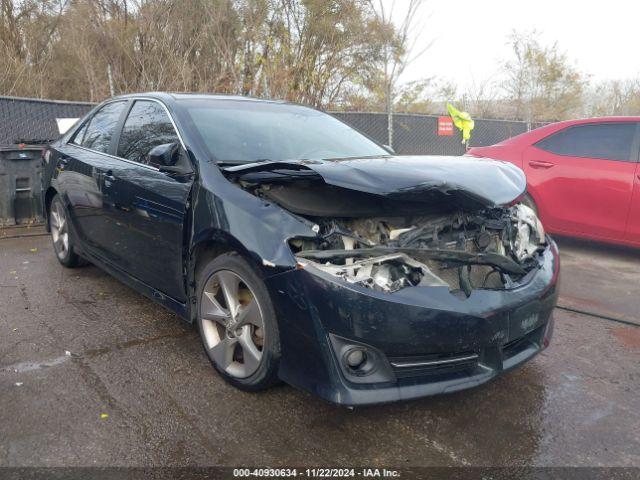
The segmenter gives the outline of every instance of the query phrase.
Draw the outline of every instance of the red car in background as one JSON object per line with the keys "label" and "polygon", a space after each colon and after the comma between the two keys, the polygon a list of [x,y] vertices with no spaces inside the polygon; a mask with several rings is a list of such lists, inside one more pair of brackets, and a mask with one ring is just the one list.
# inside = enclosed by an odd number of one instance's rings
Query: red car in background
{"label": "red car in background", "polygon": [[638,162],[640,150],[640,117],[611,117],[567,121],[551,124],[506,140],[493,146],[471,148],[468,153],[474,156],[505,160],[525,170],[528,185],[526,202],[537,211],[546,230],[551,233],[640,247],[640,167]]}

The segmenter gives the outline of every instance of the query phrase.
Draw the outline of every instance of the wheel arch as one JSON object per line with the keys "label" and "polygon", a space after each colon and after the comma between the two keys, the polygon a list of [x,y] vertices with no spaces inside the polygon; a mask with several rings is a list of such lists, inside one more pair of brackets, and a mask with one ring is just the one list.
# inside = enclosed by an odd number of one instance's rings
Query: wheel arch
{"label": "wheel arch", "polygon": [[535,211],[538,216],[540,215],[540,204],[538,200],[537,193],[535,195],[532,191],[528,186],[526,191],[523,197],[525,199],[525,203],[531,203],[530,207]]}
{"label": "wheel arch", "polygon": [[59,193],[54,187],[50,186],[46,191],[43,200],[43,205],[44,209],[43,213],[45,220],[45,227],[47,232],[50,232],[50,223],[49,214],[52,201],[55,195]]}
{"label": "wheel arch", "polygon": [[226,253],[235,253],[248,262],[260,279],[265,278],[265,273],[264,268],[256,255],[251,253],[244,245],[229,233],[222,231],[215,231],[202,236],[198,240],[194,242],[190,250],[187,261],[187,270],[188,296],[190,308],[189,321],[193,324],[196,314],[196,282],[197,274],[200,268],[219,256]]}

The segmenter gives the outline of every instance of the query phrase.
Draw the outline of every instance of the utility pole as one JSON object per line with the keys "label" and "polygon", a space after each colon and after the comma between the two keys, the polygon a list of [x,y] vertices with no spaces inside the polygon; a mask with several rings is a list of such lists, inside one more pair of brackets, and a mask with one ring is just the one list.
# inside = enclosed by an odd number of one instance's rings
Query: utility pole
{"label": "utility pole", "polygon": [[110,96],[113,97],[115,96],[112,74],[111,66],[112,65],[108,64],[107,69],[108,80],[110,93]]}
{"label": "utility pole", "polygon": [[392,87],[392,81],[388,79],[386,95],[387,99],[387,117],[388,123],[387,127],[388,131],[388,146],[393,148],[393,110]]}

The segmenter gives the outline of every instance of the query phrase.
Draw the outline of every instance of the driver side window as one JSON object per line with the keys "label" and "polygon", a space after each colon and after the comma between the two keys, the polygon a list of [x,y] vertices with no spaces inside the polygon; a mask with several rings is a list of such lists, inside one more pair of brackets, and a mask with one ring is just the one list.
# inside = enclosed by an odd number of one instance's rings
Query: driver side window
{"label": "driver side window", "polygon": [[163,107],[155,101],[136,100],[126,120],[121,134],[117,151],[117,156],[136,162],[149,165],[148,154],[150,150],[159,145],[174,143],[179,143],[179,139],[171,121]]}

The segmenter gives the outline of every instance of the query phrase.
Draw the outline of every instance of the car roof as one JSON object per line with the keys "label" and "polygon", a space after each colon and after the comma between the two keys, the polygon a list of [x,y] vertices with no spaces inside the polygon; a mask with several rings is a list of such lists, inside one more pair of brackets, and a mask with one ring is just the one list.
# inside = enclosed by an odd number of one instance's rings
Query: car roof
{"label": "car roof", "polygon": [[620,122],[640,122],[640,116],[606,116],[602,117],[594,117],[578,119],[574,119],[551,123],[544,126],[567,126],[583,124],[592,123]]}
{"label": "car roof", "polygon": [[599,123],[639,122],[640,122],[640,116],[609,116],[607,117],[594,117],[568,120],[550,123],[537,128],[506,139],[495,145],[519,145],[532,144],[558,131],[572,126]]}
{"label": "car roof", "polygon": [[237,101],[263,103],[276,103],[287,104],[291,103],[284,100],[278,100],[252,97],[239,95],[225,94],[184,93],[182,92],[145,92],[141,93],[134,93],[122,95],[112,98],[115,99],[140,98],[149,98],[167,101],[194,100],[204,100]]}

